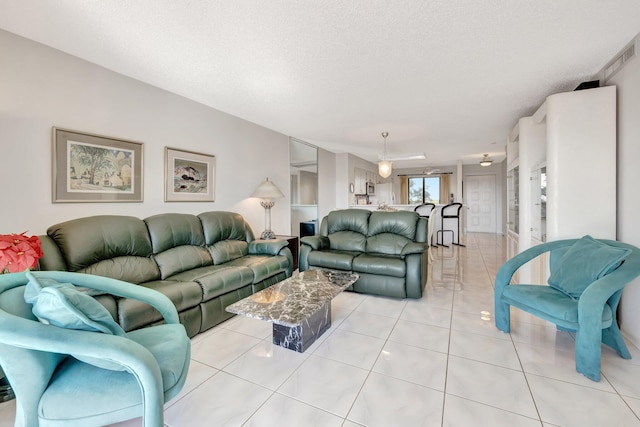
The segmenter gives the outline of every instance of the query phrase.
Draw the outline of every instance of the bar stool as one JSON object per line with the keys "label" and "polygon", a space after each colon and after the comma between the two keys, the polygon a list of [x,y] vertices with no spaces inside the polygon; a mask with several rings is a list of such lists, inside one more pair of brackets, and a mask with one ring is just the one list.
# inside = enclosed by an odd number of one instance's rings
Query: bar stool
{"label": "bar stool", "polygon": [[[452,232],[452,244],[464,247],[466,245],[460,244],[460,211],[462,207],[461,203],[455,202],[457,203],[451,203],[443,207],[441,213],[441,229],[436,232],[436,243],[442,246],[447,247],[449,246],[444,245],[444,232]],[[454,230],[448,229],[444,229],[444,219],[456,219],[457,223],[457,242],[454,242]],[[441,244],[438,238],[439,236],[441,236]]]}
{"label": "bar stool", "polygon": [[424,217],[429,218],[432,212],[435,207],[435,203],[424,203],[420,205],[419,205],[414,208],[414,211],[418,213],[421,217]]}
{"label": "bar stool", "polygon": [[435,218],[433,220],[429,219],[428,224],[427,239],[428,245],[429,243],[428,250],[429,264],[432,264],[434,259],[432,248],[434,246],[438,246],[433,244],[433,233],[437,216],[441,208],[433,208],[429,214]]}

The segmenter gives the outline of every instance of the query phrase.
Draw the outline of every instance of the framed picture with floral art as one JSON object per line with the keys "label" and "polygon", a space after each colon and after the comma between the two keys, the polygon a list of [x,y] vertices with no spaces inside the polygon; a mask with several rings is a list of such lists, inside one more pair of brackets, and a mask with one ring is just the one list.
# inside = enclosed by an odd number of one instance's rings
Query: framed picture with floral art
{"label": "framed picture with floral art", "polygon": [[53,178],[52,201],[56,203],[75,202],[143,202],[143,143],[53,127]]}
{"label": "framed picture with floral art", "polygon": [[165,202],[213,202],[215,191],[215,156],[211,155],[167,147],[165,147]]}

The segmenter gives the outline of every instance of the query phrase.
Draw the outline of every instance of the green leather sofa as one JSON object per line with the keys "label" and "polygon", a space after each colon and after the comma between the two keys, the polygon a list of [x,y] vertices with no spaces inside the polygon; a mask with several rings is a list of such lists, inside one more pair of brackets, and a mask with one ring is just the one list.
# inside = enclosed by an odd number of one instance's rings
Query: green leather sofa
{"label": "green leather sofa", "polygon": [[404,211],[390,212],[355,209],[333,211],[323,218],[318,235],[302,237],[301,242],[299,268],[301,272],[313,268],[325,268],[356,272],[361,277],[348,289],[356,292],[374,294],[400,298],[421,298],[427,279],[428,256],[427,231],[428,220],[414,212]]}
{"label": "green leather sofa", "polygon": [[[291,276],[293,259],[286,240],[257,241],[250,227],[240,214],[229,212],[206,212],[199,215],[168,213],[152,216],[143,220],[135,217],[107,215],[78,218],[49,227],[46,235],[40,236],[44,254],[39,263],[39,270],[57,270],[92,274],[114,278],[156,290],[167,296],[177,308],[180,320],[191,337],[210,328],[232,316],[224,310],[226,306]],[[129,331],[162,322],[162,315],[150,306],[137,300],[106,295],[94,295],[106,307],[124,330]]]}

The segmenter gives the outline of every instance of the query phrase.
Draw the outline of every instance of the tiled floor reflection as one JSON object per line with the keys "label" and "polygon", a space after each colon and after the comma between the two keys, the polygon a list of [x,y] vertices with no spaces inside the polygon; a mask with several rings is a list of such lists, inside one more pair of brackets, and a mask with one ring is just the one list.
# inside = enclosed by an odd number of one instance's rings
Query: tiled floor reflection
{"label": "tiled floor reflection", "polygon": [[[468,234],[465,247],[436,248],[424,298],[417,300],[398,300],[344,292],[332,302],[333,326],[306,352],[301,354],[275,347],[270,343],[271,327],[265,322],[237,317],[193,339],[193,361],[185,390],[166,407],[165,425],[172,427],[212,426],[316,426],[355,427],[359,426],[534,427],[640,426],[640,356],[640,349],[630,348],[634,359],[624,361],[612,351],[603,348],[602,381],[596,384],[575,371],[573,336],[517,309],[512,309],[512,334],[505,334],[497,330],[493,322],[493,278],[506,257],[503,237],[490,234]],[[0,404],[0,427],[13,425],[15,403]],[[140,426],[139,418],[117,426]]]}

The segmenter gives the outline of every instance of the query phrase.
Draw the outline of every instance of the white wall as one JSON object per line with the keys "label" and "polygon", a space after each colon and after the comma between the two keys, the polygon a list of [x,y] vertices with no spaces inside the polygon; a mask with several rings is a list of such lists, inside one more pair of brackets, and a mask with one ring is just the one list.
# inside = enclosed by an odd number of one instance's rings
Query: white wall
{"label": "white wall", "polygon": [[318,148],[318,211],[317,209],[318,228],[323,217],[336,208],[336,158],[335,154],[324,149]]}
{"label": "white wall", "polygon": [[[226,210],[238,212],[247,219],[257,235],[264,229],[264,210],[257,199],[248,198],[265,177],[276,183],[288,198],[277,201],[272,211],[272,229],[278,234],[289,234],[290,228],[288,137],[284,135],[118,74],[48,47],[0,30],[0,50],[2,61],[0,68],[0,196],[0,234],[26,231],[30,234],[44,234],[48,225],[83,216],[103,214],[125,214],[142,218],[162,212],[198,213],[211,210]],[[144,203],[73,203],[55,204],[51,202],[52,126],[136,141],[144,143]],[[164,150],[166,146],[216,155],[215,203],[164,203]]]}
{"label": "white wall", "polygon": [[[638,119],[640,115],[640,58],[637,53],[607,84],[617,86],[618,112],[618,150],[617,157],[618,161],[617,212],[617,240],[625,242],[640,247],[640,227],[638,218],[640,213],[640,197],[638,193],[638,184],[640,180],[640,169],[637,164],[640,157],[640,123]],[[622,332],[634,342],[635,346],[640,346],[640,311],[637,307],[640,303],[640,278],[625,287],[619,312]]]}

